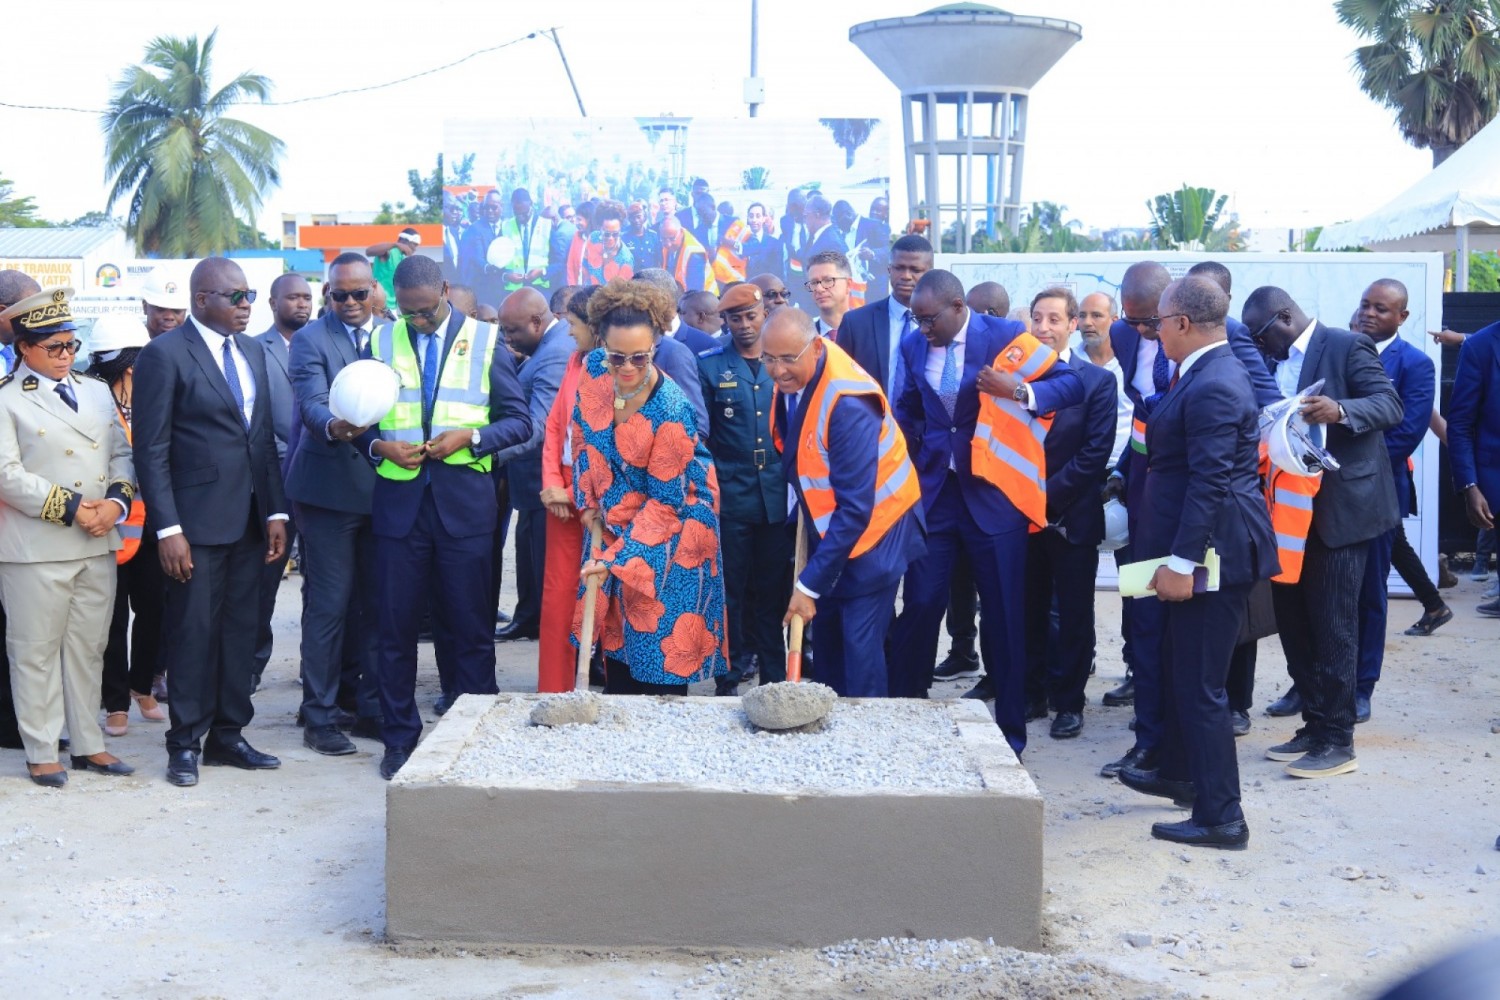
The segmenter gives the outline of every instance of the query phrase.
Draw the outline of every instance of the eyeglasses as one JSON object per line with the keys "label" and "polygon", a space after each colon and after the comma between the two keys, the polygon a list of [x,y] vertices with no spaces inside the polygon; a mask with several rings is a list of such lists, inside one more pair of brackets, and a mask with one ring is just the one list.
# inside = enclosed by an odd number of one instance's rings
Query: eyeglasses
{"label": "eyeglasses", "polygon": [[1155,330],[1159,327],[1159,317],[1155,316],[1144,318],[1135,318],[1122,314],[1120,320],[1130,326],[1139,329],[1144,327],[1148,329]]}
{"label": "eyeglasses", "polygon": [[257,293],[254,289],[240,289],[227,291],[209,290],[204,294],[215,295],[228,299],[231,305],[236,307],[245,304],[252,304],[256,301]]}
{"label": "eyeglasses", "polygon": [[655,350],[628,354],[616,352],[606,352],[606,358],[610,366],[617,369],[623,368],[628,364],[632,367],[638,369],[646,367],[653,359]]}
{"label": "eyeglasses", "polygon": [[810,341],[797,355],[790,357],[767,354],[762,354],[762,362],[768,366],[773,364],[782,367],[789,367],[796,364],[812,345],[817,338],[815,337],[813,341]]}
{"label": "eyeglasses", "polygon": [[836,276],[817,279],[811,279],[804,282],[805,287],[812,292],[821,289],[831,289],[839,281],[847,281],[852,279],[845,276]]}
{"label": "eyeglasses", "polygon": [[942,313],[942,311],[929,315],[919,315],[914,312],[912,314],[912,319],[915,325],[918,330],[924,330],[933,326]]}
{"label": "eyeglasses", "polygon": [[424,324],[434,323],[443,305],[440,301],[438,304],[427,309],[412,311],[401,311],[400,315],[405,321],[419,320]]}
{"label": "eyeglasses", "polygon": [[64,342],[52,342],[36,345],[43,349],[49,357],[56,359],[61,358],[65,354],[71,356],[77,354],[81,346],[81,341],[76,339]]}
{"label": "eyeglasses", "polygon": [[1162,322],[1170,318],[1183,317],[1189,316],[1185,313],[1169,313],[1157,317],[1153,317],[1153,321],[1151,325],[1152,330],[1159,332]]}
{"label": "eyeglasses", "polygon": [[370,294],[370,288],[362,288],[353,290],[343,290],[341,289],[331,290],[329,294],[334,302],[341,304],[352,298],[357,302],[364,302]]}
{"label": "eyeglasses", "polygon": [[1290,318],[1287,310],[1278,310],[1272,314],[1264,324],[1250,335],[1253,343],[1260,344],[1263,340],[1264,336],[1271,326],[1284,316],[1288,319]]}
{"label": "eyeglasses", "polygon": [[763,293],[763,297],[767,302],[778,303],[784,303],[790,300],[790,294],[786,289],[780,290],[768,290]]}

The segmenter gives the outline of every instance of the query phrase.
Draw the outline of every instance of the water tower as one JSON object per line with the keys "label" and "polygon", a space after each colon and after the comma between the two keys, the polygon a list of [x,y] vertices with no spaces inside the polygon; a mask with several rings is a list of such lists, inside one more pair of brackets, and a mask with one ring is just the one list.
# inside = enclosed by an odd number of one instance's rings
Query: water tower
{"label": "water tower", "polygon": [[1019,227],[1028,97],[1030,90],[1081,37],[1081,26],[1063,19],[1016,15],[978,3],[952,3],[912,16],[876,20],[852,26],[849,37],[901,91],[909,217],[931,219],[930,236],[936,246],[948,227],[957,222],[956,250],[967,253],[980,225],[993,237],[1002,221],[1013,233]]}

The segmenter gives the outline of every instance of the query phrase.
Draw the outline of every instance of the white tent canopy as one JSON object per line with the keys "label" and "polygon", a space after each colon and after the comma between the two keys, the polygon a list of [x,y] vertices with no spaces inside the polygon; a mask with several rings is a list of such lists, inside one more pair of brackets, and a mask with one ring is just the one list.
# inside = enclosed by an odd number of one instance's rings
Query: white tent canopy
{"label": "white tent canopy", "polygon": [[1457,251],[1457,288],[1467,290],[1468,250],[1500,250],[1500,118],[1486,126],[1443,163],[1390,202],[1361,219],[1324,228],[1317,243],[1324,249],[1361,246],[1383,251]]}

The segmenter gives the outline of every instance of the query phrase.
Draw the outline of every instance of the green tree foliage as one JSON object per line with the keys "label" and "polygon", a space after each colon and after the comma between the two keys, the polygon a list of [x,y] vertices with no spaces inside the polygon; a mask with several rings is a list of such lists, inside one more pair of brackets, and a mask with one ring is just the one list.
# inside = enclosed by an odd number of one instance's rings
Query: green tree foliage
{"label": "green tree foliage", "polygon": [[829,129],[836,144],[845,150],[846,158],[846,168],[853,168],[856,152],[869,139],[880,119],[860,118],[821,118],[818,122]]}
{"label": "green tree foliage", "polygon": [[1470,252],[1469,292],[1493,292],[1500,291],[1500,255],[1492,252]]}
{"label": "green tree foliage", "polygon": [[1218,223],[1229,196],[1219,195],[1211,188],[1184,185],[1176,191],[1157,196],[1146,204],[1151,216],[1152,246],[1157,249],[1181,250],[1239,251],[1245,248],[1236,224],[1227,221],[1222,227]]}
{"label": "green tree foliage", "polygon": [[197,37],[158,37],[148,44],[142,64],[127,68],[115,83],[111,102],[101,121],[106,141],[106,176],[113,179],[107,209],[123,198],[128,204],[125,227],[141,254],[169,257],[200,257],[239,247],[243,222],[254,218],[266,190],[279,183],[278,165],[285,148],[281,140],[259,128],[225,114],[237,103],[268,98],[272,83],[260,74],[242,73],[217,91],[211,89],[212,59],[216,30],[200,43]]}
{"label": "green tree foliage", "polygon": [[1352,54],[1361,87],[1373,100],[1392,110],[1404,138],[1418,148],[1430,149],[1435,167],[1486,125],[1500,109],[1500,4],[1492,0],[1337,0],[1335,7],[1340,20],[1370,41]]}
{"label": "green tree foliage", "polygon": [[742,180],[745,190],[764,190],[771,187],[771,173],[769,169],[763,166],[754,166],[742,171]]}
{"label": "green tree foliage", "polygon": [[15,195],[13,183],[0,175],[0,228],[30,228],[47,226],[51,224],[36,217],[36,209],[34,198],[30,196],[19,197]]}
{"label": "green tree foliage", "polygon": [[[1102,242],[1081,234],[1082,224],[1076,220],[1065,220],[1066,206],[1051,202],[1032,203],[1018,232],[1012,232],[1002,224],[993,238],[982,226],[977,229],[971,244],[972,253],[1054,253],[1081,252],[1099,249]],[[942,236],[943,252],[955,252],[958,245],[958,223],[954,222]]]}

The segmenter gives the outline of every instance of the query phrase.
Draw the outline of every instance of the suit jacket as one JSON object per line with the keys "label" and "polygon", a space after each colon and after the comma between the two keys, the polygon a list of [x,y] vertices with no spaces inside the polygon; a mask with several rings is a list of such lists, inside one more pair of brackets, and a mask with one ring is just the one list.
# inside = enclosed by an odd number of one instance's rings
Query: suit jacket
{"label": "suit jacket", "polygon": [[1448,421],[1449,449],[1455,488],[1461,489],[1472,482],[1477,484],[1493,510],[1500,506],[1500,323],[1494,323],[1468,337],[1461,348],[1449,406]]}
{"label": "suit jacket", "polygon": [[750,279],[760,274],[769,273],[784,281],[786,277],[786,248],[782,240],[773,236],[763,236],[758,239],[747,239],[742,243],[746,260],[746,278]]}
{"label": "suit jacket", "polygon": [[830,224],[815,236],[810,231],[808,245],[802,249],[801,259],[805,270],[809,267],[810,259],[817,253],[831,250],[847,254],[848,250],[843,237],[837,227]]}
{"label": "suit jacket", "polygon": [[234,334],[235,343],[245,358],[257,392],[248,430],[213,353],[191,318],[181,326],[154,338],[140,352],[134,370],[133,436],[137,473],[148,514],[148,532],[180,525],[189,544],[226,545],[239,541],[252,519],[264,538],[266,520],[272,515],[287,513],[271,418],[272,401],[264,349],[256,337]]}
{"label": "suit jacket", "polygon": [[892,385],[889,307],[890,300],[887,296],[850,311],[844,315],[837,332],[837,343],[846,350],[861,367],[885,388],[889,397],[896,398],[903,387]]}
{"label": "suit jacket", "polygon": [[1325,473],[1314,505],[1312,528],[1330,549],[1367,541],[1399,525],[1399,510],[1382,432],[1398,425],[1402,418],[1402,402],[1378,358],[1373,342],[1367,336],[1316,324],[1299,377],[1298,391],[1323,378],[1321,394],[1338,402],[1344,408],[1349,424],[1326,425],[1326,448],[1340,462],[1340,470]]}
{"label": "suit jacket", "polygon": [[1406,462],[1421,444],[1429,428],[1436,390],[1436,372],[1434,363],[1421,349],[1404,340],[1397,334],[1392,342],[1380,355],[1381,363],[1401,399],[1403,411],[1401,422],[1384,433],[1400,517],[1405,518],[1414,512],[1412,478]]}
{"label": "suit jacket", "polygon": [[288,341],[273,327],[256,337],[265,349],[271,401],[273,433],[275,438],[279,462],[285,462],[293,420],[294,401],[289,373],[289,360]]}
{"label": "suit jacket", "polygon": [[1202,355],[1157,405],[1146,431],[1147,456],[1143,504],[1132,539],[1132,558],[1139,560],[1175,555],[1200,564],[1208,547],[1216,548],[1221,560],[1221,584],[1246,584],[1271,577],[1279,570],[1275,541],[1258,473],[1259,451],[1258,411],[1249,378],[1228,345],[1219,345]]}
{"label": "suit jacket", "polygon": [[[975,521],[990,535],[1026,530],[1029,522],[999,488],[971,473],[971,446],[979,410],[979,394],[975,382],[978,370],[991,364],[1006,345],[1025,329],[1018,322],[970,313],[955,413],[950,417],[942,401],[925,376],[929,344],[920,331],[909,332],[900,345],[907,373],[895,409],[921,483],[924,507],[929,510],[940,494],[952,458],[957,470],[960,492]],[[1052,413],[1084,401],[1084,383],[1071,367],[1059,361],[1041,378],[1030,383],[1040,414]]]}
{"label": "suit jacket", "polygon": [[[424,496],[429,489],[443,527],[453,537],[470,537],[494,533],[499,521],[493,475],[468,466],[428,460],[420,468],[426,473],[404,481],[377,475],[372,496],[372,531],[377,537],[402,538],[410,533]],[[477,456],[491,455],[528,439],[532,430],[527,403],[519,383],[513,358],[497,329],[488,380],[489,424],[479,429],[480,443],[476,451]],[[439,380],[465,318],[451,308],[442,343]],[[369,455],[371,445],[383,435],[379,427],[372,427],[356,440],[361,454]],[[416,335],[407,329],[413,352],[419,352]],[[423,432],[430,438],[429,426]]]}
{"label": "suit jacket", "polygon": [[510,506],[518,510],[538,510],[543,508],[539,495],[541,490],[541,453],[548,415],[558,392],[568,359],[576,348],[565,324],[555,322],[544,334],[535,351],[520,369],[518,379],[527,402],[531,425],[530,435],[523,441],[505,448],[495,454],[494,463],[503,463],[509,483]]}
{"label": "suit jacket", "polygon": [[1046,494],[1048,519],[1073,545],[1096,546],[1104,539],[1105,524],[1100,489],[1104,482],[1114,439],[1117,387],[1113,373],[1090,362],[1078,352],[1074,352],[1069,363],[1082,382],[1085,394],[1081,403],[1057,410],[1044,441],[1047,466]]}
{"label": "suit jacket", "polygon": [[71,374],[68,378],[78,404],[77,413],[67,406],[50,383],[42,382],[22,363],[14,374],[0,379],[0,513],[0,562],[29,563],[84,559],[108,554],[122,545],[117,530],[96,538],[72,524],[81,501],[115,497],[128,506],[133,493],[134,474],[130,449],[109,388],[100,380]]}
{"label": "suit jacket", "polygon": [[886,296],[889,290],[888,268],[890,255],[891,233],[889,225],[867,217],[862,217],[858,220],[850,247],[863,243],[875,256],[867,264],[869,275],[866,291],[866,301]]}
{"label": "suit jacket", "polygon": [[[353,442],[328,440],[325,430],[334,417],[328,405],[329,387],[342,369],[360,357],[344,323],[332,311],[304,326],[292,339],[289,354],[289,367],[297,416],[292,433],[293,441],[285,467],[286,493],[294,502],[354,514],[370,515],[372,493],[376,475],[366,456]],[[377,322],[372,331],[386,324]]]}
{"label": "suit jacket", "polygon": [[688,325],[679,321],[679,327],[676,332],[668,335],[671,339],[675,339],[685,345],[692,352],[695,357],[706,351],[716,349],[719,345],[718,337],[708,332]]}
{"label": "suit jacket", "polygon": [[657,367],[674,381],[692,404],[697,422],[695,430],[701,435],[708,426],[708,415],[697,373],[697,356],[686,344],[672,336],[664,335],[658,344],[656,360]]}

